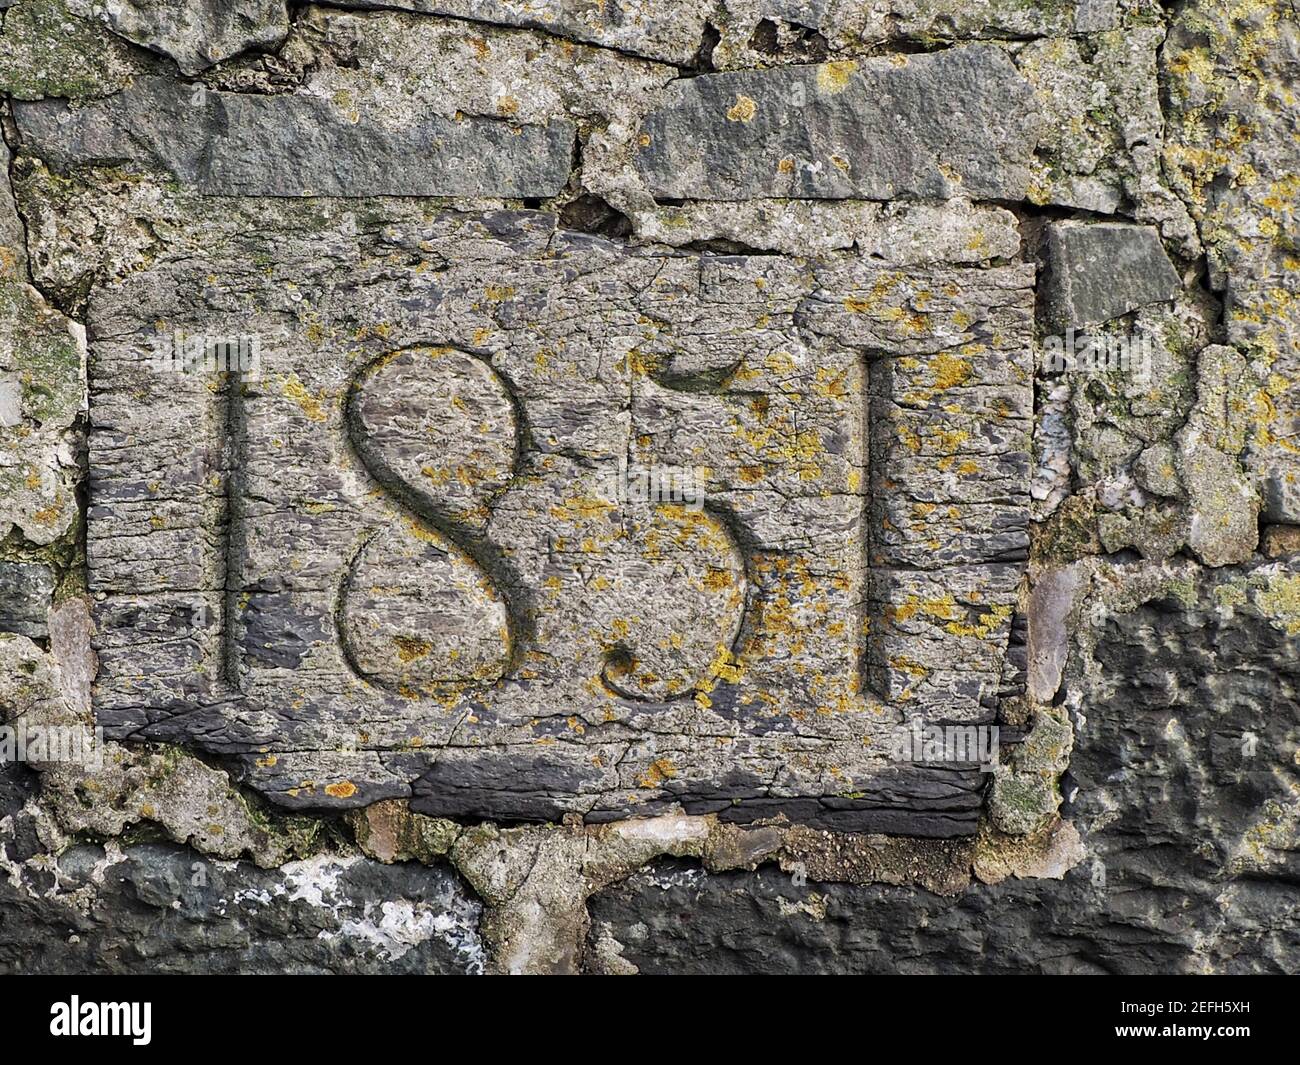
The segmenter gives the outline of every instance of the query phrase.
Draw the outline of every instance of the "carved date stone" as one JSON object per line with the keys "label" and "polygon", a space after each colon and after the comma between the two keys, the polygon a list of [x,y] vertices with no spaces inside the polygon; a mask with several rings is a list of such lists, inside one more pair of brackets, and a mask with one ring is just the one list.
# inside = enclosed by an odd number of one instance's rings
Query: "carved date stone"
{"label": "carved date stone", "polygon": [[[247,226],[200,255],[164,261],[93,292],[89,310],[91,418],[88,554],[101,664],[95,713],[111,738],[184,743],[225,758],[272,801],[291,808],[348,808],[400,796],[424,813],[464,817],[602,820],[679,808],[742,821],[779,814],[820,826],[944,837],[973,833],[985,778],[979,767],[902,763],[889,753],[910,721],[991,722],[1009,678],[1027,530],[1033,274],[1030,266],[884,268],[861,259],[662,254],[563,230],[543,211],[433,212],[359,233],[326,213],[313,231]],[[253,338],[255,358],[229,367],[158,357],[159,348],[230,352],[229,337]]]}

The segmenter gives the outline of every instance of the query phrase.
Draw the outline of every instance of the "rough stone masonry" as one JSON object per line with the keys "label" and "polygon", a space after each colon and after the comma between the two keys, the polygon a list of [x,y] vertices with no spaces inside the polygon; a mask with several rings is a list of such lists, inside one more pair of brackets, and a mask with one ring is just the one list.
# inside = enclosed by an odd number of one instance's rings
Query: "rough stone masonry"
{"label": "rough stone masonry", "polygon": [[[0,0],[0,972],[1294,972],[1300,969],[1300,159],[1300,14],[1292,0],[408,0],[291,5],[279,0]],[[96,759],[34,741],[60,730],[85,738]],[[993,759],[929,739],[993,737]]]}

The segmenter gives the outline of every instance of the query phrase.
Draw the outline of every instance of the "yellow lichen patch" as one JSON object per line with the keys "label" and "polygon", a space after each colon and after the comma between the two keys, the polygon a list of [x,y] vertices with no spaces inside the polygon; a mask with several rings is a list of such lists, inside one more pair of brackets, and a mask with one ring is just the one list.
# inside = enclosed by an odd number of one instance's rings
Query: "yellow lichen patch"
{"label": "yellow lichen patch", "polygon": [[552,517],[575,524],[582,520],[600,519],[606,516],[616,507],[614,503],[594,497],[575,497],[565,501],[559,505],[549,508]]}
{"label": "yellow lichen patch", "polygon": [[412,535],[424,542],[436,544],[441,546],[444,542],[440,535],[420,521],[411,517],[406,517],[405,522]]}
{"label": "yellow lichen patch", "polygon": [[670,526],[669,533],[677,544],[684,548],[715,554],[730,554],[731,543],[722,525],[704,511],[692,509],[680,504],[662,504],[656,508],[656,518]]}
{"label": "yellow lichen patch", "polygon": [[717,679],[730,683],[738,683],[743,673],[736,663],[731,651],[725,645],[719,644],[716,648],[715,656],[708,669],[707,676],[711,679],[709,685],[710,691],[712,686],[712,680]]}
{"label": "yellow lichen patch", "polygon": [[767,370],[779,374],[789,374],[795,370],[796,364],[792,355],[785,351],[775,351],[764,357],[764,365]]}
{"label": "yellow lichen patch", "polygon": [[649,376],[658,372],[661,367],[661,361],[659,357],[645,354],[639,347],[634,347],[627,353],[625,366],[631,373],[641,376]]}
{"label": "yellow lichen patch", "polygon": [[1267,587],[1257,591],[1255,597],[1257,605],[1268,616],[1275,626],[1282,629],[1290,636],[1300,635],[1300,575],[1291,575],[1276,573],[1271,576]]}
{"label": "yellow lichen patch", "polygon": [[325,793],[330,796],[337,799],[346,799],[355,795],[358,789],[351,781],[344,781],[327,785],[324,789]]}
{"label": "yellow lichen patch", "polygon": [[920,663],[906,656],[894,656],[889,659],[889,664],[892,669],[899,670],[919,679],[928,676],[929,670]]}
{"label": "yellow lichen patch", "polygon": [[734,581],[733,575],[727,570],[710,567],[708,571],[702,580],[703,586],[710,591],[721,591],[731,587]]}
{"label": "yellow lichen patch", "polygon": [[651,763],[639,781],[639,786],[643,788],[656,788],[666,780],[675,777],[678,771],[669,758],[658,758]]}
{"label": "yellow lichen patch", "polygon": [[975,622],[971,624],[954,621],[945,625],[945,630],[954,636],[985,638],[1009,620],[1012,612],[1011,605],[994,605]]}
{"label": "yellow lichen patch", "polygon": [[428,655],[433,646],[426,640],[405,636],[396,636],[393,642],[398,647],[398,659],[404,663],[417,660]]}
{"label": "yellow lichen patch", "polygon": [[945,353],[940,353],[932,359],[930,365],[936,388],[945,390],[963,385],[970,380],[973,370],[971,363],[967,360]]}
{"label": "yellow lichen patch", "polygon": [[848,85],[852,75],[857,70],[857,63],[852,60],[830,62],[822,64],[818,67],[816,77],[816,85],[819,92],[829,95],[835,95],[843,91]]}
{"label": "yellow lichen patch", "polygon": [[320,501],[306,501],[300,504],[299,509],[305,513],[316,515],[331,513],[338,509],[336,505]]}
{"label": "yellow lichen patch", "polygon": [[796,431],[788,418],[783,417],[770,425],[756,429],[739,423],[733,427],[734,434],[763,459],[781,465],[804,481],[816,480],[822,476],[823,470],[817,461],[825,456],[825,447],[819,432],[813,429]]}
{"label": "yellow lichen patch", "polygon": [[310,420],[318,422],[323,422],[327,420],[327,415],[320,398],[312,394],[295,374],[282,378],[281,390],[284,396],[294,401]]}
{"label": "yellow lichen patch", "polygon": [[836,373],[827,367],[819,367],[816,372],[814,389],[819,395],[836,398],[844,397],[847,393],[845,381],[846,371]]}
{"label": "yellow lichen patch", "polygon": [[961,445],[969,439],[969,433],[964,430],[939,430],[929,434],[928,439],[932,441],[941,452],[954,453]]}
{"label": "yellow lichen patch", "polygon": [[905,622],[919,613],[941,621],[954,621],[959,615],[960,609],[951,593],[939,598],[923,600],[915,596],[909,596],[903,604],[891,610],[894,620]]}
{"label": "yellow lichen patch", "polygon": [[757,113],[757,103],[751,98],[742,94],[737,94],[735,103],[726,113],[727,121],[746,123],[751,122]]}

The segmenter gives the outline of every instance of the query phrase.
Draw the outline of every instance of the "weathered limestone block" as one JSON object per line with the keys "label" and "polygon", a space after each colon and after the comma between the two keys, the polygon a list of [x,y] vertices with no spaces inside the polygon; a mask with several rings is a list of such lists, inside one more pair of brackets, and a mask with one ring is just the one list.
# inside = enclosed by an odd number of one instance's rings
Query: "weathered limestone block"
{"label": "weathered limestone block", "polygon": [[1117,223],[1057,222],[1047,228],[1047,269],[1042,283],[1047,327],[1062,333],[1069,329],[1086,329],[1150,304],[1172,301],[1180,289],[1180,280],[1162,245],[1157,229]]}
{"label": "weathered limestone block", "polygon": [[[881,272],[864,285],[828,270],[819,276],[823,287],[801,310],[806,326],[862,350],[868,357],[871,437],[867,551],[870,564],[878,568],[870,594],[872,637],[868,652],[869,673],[878,689],[903,702],[909,713],[938,713],[972,719],[991,718],[989,681],[997,662],[1011,628],[1019,583],[1019,563],[1027,558],[1031,353],[1018,339],[1032,330],[1031,270],[1022,266],[983,271]],[[957,653],[940,660],[934,649],[946,643]]]}
{"label": "weathered limestone block", "polygon": [[1039,121],[1030,89],[1004,51],[996,46],[957,47],[941,53],[701,76],[671,84],[668,101],[643,121],[637,165],[655,197],[718,200],[776,197],[895,199],[969,197],[1016,200],[1023,198],[1029,183],[1029,160],[1039,134]]}
{"label": "weathered limestone block", "polygon": [[11,281],[24,279],[28,265],[25,233],[9,183],[8,174],[12,159],[7,143],[0,139],[0,168],[5,174],[0,180],[0,279]]}
{"label": "weathered limestone block", "polygon": [[1088,573],[1083,562],[1035,574],[1029,606],[1029,644],[1027,694],[1035,703],[1050,704],[1060,687],[1068,651],[1069,621],[1077,606]]}
{"label": "weathered limestone block", "polygon": [[1259,493],[1239,461],[1250,431],[1249,400],[1251,385],[1243,358],[1234,349],[1213,345],[1202,352],[1198,361],[1197,405],[1186,426],[1177,434],[1174,465],[1189,497],[1190,520],[1187,544],[1206,565],[1217,566],[1248,561],[1258,543]]}
{"label": "weathered limestone block", "polygon": [[28,539],[37,544],[49,544],[65,533],[77,518],[75,455],[65,435],[84,406],[84,330],[51,308],[26,281],[28,265],[24,232],[8,183],[8,146],[0,141],[0,539],[16,525]]}
{"label": "weathered limestone block", "polygon": [[171,0],[167,3],[157,3],[150,0],[109,0],[104,9],[104,17],[113,33],[174,59],[183,74],[193,75],[219,62],[252,48],[275,48],[288,34],[288,12],[285,0]]}
{"label": "weathered limestone block", "polygon": [[1059,783],[1062,775],[1069,767],[1074,734],[1067,712],[1060,707],[1044,706],[1035,711],[1028,736],[995,771],[989,802],[990,821],[1001,832],[1015,836],[1024,836],[1042,828],[1055,816],[1062,799]]}
{"label": "weathered limestone block", "polygon": [[6,10],[0,30],[0,91],[22,101],[46,97],[85,98],[106,96],[126,86],[135,74],[148,67],[132,54],[131,47],[103,29],[95,16],[93,0],[19,0]]}
{"label": "weathered limestone block", "polygon": [[1300,464],[1286,447],[1274,447],[1265,467],[1265,484],[1266,515],[1269,520],[1279,522],[1300,521]]}
{"label": "weathered limestone block", "polygon": [[483,925],[484,938],[492,947],[496,970],[512,974],[575,974],[580,968],[580,953],[587,929],[586,898],[660,855],[703,855],[713,826],[705,819],[678,816],[634,821],[587,830],[565,827],[496,830],[493,825],[464,833],[455,844],[452,857],[473,888],[489,905]]}
{"label": "weathered limestone block", "polygon": [[1184,198],[1206,241],[1213,287],[1239,292],[1236,311],[1229,316],[1229,325],[1247,338],[1270,324],[1255,317],[1272,284],[1285,281],[1295,246],[1293,143],[1284,135],[1295,117],[1294,84],[1300,69],[1300,28],[1289,0],[1266,0],[1233,8],[1205,0],[1194,0],[1180,8],[1170,27],[1168,44],[1162,53],[1162,72],[1170,92],[1168,143],[1165,152],[1172,188]]}
{"label": "weathered limestone block", "polygon": [[69,598],[49,613],[49,653],[26,637],[0,632],[0,724],[21,724],[31,736],[44,729],[44,738],[27,747],[26,762],[41,773],[42,810],[49,821],[44,831],[46,844],[57,851],[79,833],[112,838],[131,825],[151,823],[176,842],[191,842],[209,855],[226,858],[248,857],[261,866],[274,866],[312,848],[320,824],[287,819],[271,822],[233,787],[228,775],[179,750],[140,750],[101,740],[91,703],[91,687],[96,671],[89,612],[83,600]]}
{"label": "weathered limestone block", "polygon": [[138,165],[161,167],[206,195],[325,196],[423,195],[552,196],[567,183],[574,135],[571,122],[517,126],[502,120],[467,117],[459,121],[432,116],[403,128],[388,129],[373,116],[351,118],[333,102],[304,96],[254,96],[194,89],[168,79],[144,78],[114,97],[73,109],[56,99],[15,104],[15,118],[28,150],[57,166],[112,163],[125,159]]}
{"label": "weathered limestone block", "polygon": [[[420,815],[556,819],[577,812],[594,821],[677,808],[743,820],[780,813],[814,824],[946,836],[974,832],[983,782],[977,767],[896,764],[888,753],[903,714],[985,719],[997,700],[1023,558],[1032,272],[1027,268],[913,270],[904,277],[849,256],[808,265],[770,256],[659,255],[560,230],[546,213],[432,214],[393,222],[358,241],[335,225],[289,236],[267,207],[264,219],[197,259],[167,260],[93,296],[92,492],[88,555],[99,624],[96,714],[112,736],[195,744],[237,758],[249,782],[283,806],[348,808],[405,796]],[[258,372],[224,379],[151,366],[159,331],[260,337]],[[867,535],[891,510],[875,492],[934,502],[924,535],[949,541],[942,551],[881,539],[888,577],[873,583]],[[872,423],[880,417],[882,478],[872,488]],[[896,364],[877,412],[874,365]],[[924,443],[893,456],[900,425]],[[906,317],[890,301],[926,305]]]}
{"label": "weathered limestone block", "polygon": [[1161,59],[1169,96],[1166,160],[1170,184],[1185,200],[1203,235],[1210,267],[1210,285],[1224,294],[1228,341],[1244,355],[1252,393],[1247,401],[1256,418],[1245,461],[1262,487],[1265,518],[1274,522],[1300,522],[1300,300],[1295,202],[1299,191],[1293,137],[1296,115],[1295,85],[1300,77],[1300,31],[1293,6],[1284,0],[1225,6],[1208,0],[1196,0],[1179,8]]}
{"label": "weathered limestone block", "polygon": [[[0,769],[0,968],[630,971],[664,968],[1104,971],[1296,969],[1296,643],[1300,635],[1300,317],[1294,143],[1300,39],[1294,0],[834,0],[378,1],[0,0],[0,720],[109,733],[95,764],[68,764],[46,751]],[[1070,328],[1151,345],[1122,373],[1053,369],[1046,342]],[[913,725],[1000,728],[997,764],[899,753]]]}
{"label": "weathered limestone block", "polygon": [[[23,281],[21,259],[0,246],[0,414],[0,520],[0,538],[16,525],[32,543],[50,544],[70,529],[79,514],[75,494],[76,460],[64,436],[84,407],[84,333],[81,327],[50,308],[35,290]],[[7,198],[7,180],[0,175],[0,200]]]}
{"label": "weathered limestone block", "polygon": [[891,5],[898,16],[896,33],[911,35],[931,34],[958,39],[980,36],[1001,37],[1065,36],[1114,29],[1118,23],[1118,0],[1074,0],[1026,5],[1015,0],[893,0]]}
{"label": "weathered limestone block", "polygon": [[44,638],[48,632],[46,617],[53,595],[55,586],[54,575],[49,567],[40,564],[0,561],[0,631],[14,633],[34,638]]}
{"label": "weathered limestone block", "polygon": [[1262,539],[1261,549],[1267,558],[1274,559],[1300,554],[1300,526],[1288,525],[1274,525],[1265,527]]}
{"label": "weathered limestone block", "polygon": [[[1053,489],[1074,491],[1056,530],[1040,539],[1039,544],[1057,541],[1050,553],[1065,562],[1094,551],[1109,553],[1131,548],[1152,561],[1171,557],[1186,545],[1190,518],[1187,493],[1178,471],[1172,442],[1198,408],[1197,364],[1217,333],[1218,310],[1213,301],[1180,295],[1172,305],[1154,305],[1074,335],[1074,367],[1056,372],[1062,358],[1070,355],[1070,332],[1047,337],[1040,380],[1051,389],[1041,417],[1039,443],[1050,447],[1047,457],[1054,471],[1063,470],[1066,479],[1053,481]],[[1101,344],[1105,356],[1089,370],[1084,344]],[[1250,415],[1244,406],[1232,413],[1237,435]],[[1206,414],[1215,417],[1215,400],[1207,399]],[[1074,543],[1063,555],[1058,550]]]}
{"label": "weathered limestone block", "polygon": [[1035,87],[1036,103],[1045,119],[1036,157],[1035,174],[1028,193],[1031,202],[1078,208],[1102,214],[1117,214],[1160,227],[1163,238],[1188,258],[1200,257],[1201,244],[1185,205],[1167,188],[1161,171],[1166,119],[1161,110],[1158,58],[1165,32],[1160,25],[1140,24],[1078,38],[1057,34],[1028,43],[1014,54],[1018,70]]}
{"label": "weathered limestone block", "polygon": [[731,241],[746,247],[798,255],[853,249],[867,257],[891,265],[908,266],[940,263],[977,264],[987,260],[1014,259],[1021,245],[1016,216],[1001,208],[977,205],[959,199],[937,204],[916,203],[884,204],[872,201],[796,200],[766,200],[753,203],[695,201],[676,206],[656,206],[632,211],[631,220],[638,240],[683,247],[702,240]]}
{"label": "weathered limestone block", "polygon": [[396,800],[385,800],[351,812],[347,816],[358,846],[365,854],[382,862],[413,861],[435,864],[437,859],[447,855],[463,830],[462,826],[450,821],[425,816],[411,811],[407,803]]}

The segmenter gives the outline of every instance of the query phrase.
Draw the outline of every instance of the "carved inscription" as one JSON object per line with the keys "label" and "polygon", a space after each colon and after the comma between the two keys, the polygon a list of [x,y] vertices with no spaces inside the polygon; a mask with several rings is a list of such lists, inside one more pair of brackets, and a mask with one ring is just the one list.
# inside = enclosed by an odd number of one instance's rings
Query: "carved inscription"
{"label": "carved inscription", "polygon": [[[771,257],[652,255],[556,230],[550,215],[524,212],[476,217],[448,214],[353,241],[325,232],[276,249],[284,263],[269,277],[252,268],[257,248],[236,243],[201,268],[176,263],[98,296],[94,304],[91,575],[105,635],[97,714],[115,736],[188,741],[240,761],[251,784],[286,806],[350,805],[408,795],[417,810],[463,816],[599,819],[678,806],[746,818],[779,812],[814,823],[948,836],[972,831],[981,783],[979,771],[896,764],[886,752],[910,719],[990,721],[1008,678],[1027,491],[1029,272],[1021,267],[891,273],[848,259],[809,264]],[[261,338],[261,372],[254,381],[157,374],[140,355],[159,321],[169,330],[239,329]],[[134,469],[164,469],[162,491],[122,480],[125,454]],[[141,535],[176,547],[149,551],[155,568],[127,565]],[[245,303],[213,305],[210,275]],[[141,638],[115,644],[127,618]],[[192,625],[197,602],[209,624]]]}

